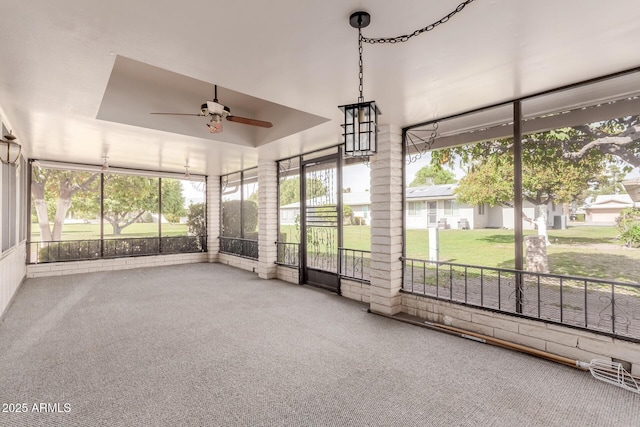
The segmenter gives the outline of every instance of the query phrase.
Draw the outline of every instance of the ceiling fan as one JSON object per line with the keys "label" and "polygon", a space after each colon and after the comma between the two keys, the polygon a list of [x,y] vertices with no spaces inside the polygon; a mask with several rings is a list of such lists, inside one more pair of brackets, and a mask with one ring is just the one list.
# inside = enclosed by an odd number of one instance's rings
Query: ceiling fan
{"label": "ceiling fan", "polygon": [[229,107],[219,103],[217,97],[217,85],[214,85],[214,97],[213,101],[208,101],[201,105],[200,113],[195,114],[191,113],[165,113],[161,112],[151,113],[149,114],[164,115],[197,116],[198,117],[209,117],[210,119],[206,125],[209,129],[210,133],[218,133],[222,132],[222,120],[225,118],[229,121],[243,124],[265,128],[270,128],[273,126],[270,122],[231,115],[231,111]]}

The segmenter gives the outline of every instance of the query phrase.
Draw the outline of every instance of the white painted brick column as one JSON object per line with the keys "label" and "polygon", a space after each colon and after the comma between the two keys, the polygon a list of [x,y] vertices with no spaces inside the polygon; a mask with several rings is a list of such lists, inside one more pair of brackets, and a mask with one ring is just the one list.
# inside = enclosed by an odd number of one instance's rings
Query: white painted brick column
{"label": "white painted brick column", "polygon": [[275,262],[277,259],[277,248],[275,244],[278,238],[278,192],[277,163],[270,160],[260,160],[258,164],[258,203],[259,235],[258,242],[259,254],[258,273],[259,277],[266,279],[272,279],[277,277],[277,266]]}
{"label": "white painted brick column", "polygon": [[218,262],[220,227],[220,199],[221,195],[220,180],[220,176],[207,176],[207,233],[208,237],[207,240],[208,262]]}
{"label": "white painted brick column", "polygon": [[403,216],[402,195],[402,172],[403,164],[401,130],[397,126],[389,125],[384,125],[379,127],[378,142],[378,153],[372,157],[371,164],[371,266],[370,310],[391,315],[399,313],[401,309],[402,265],[400,258],[402,254],[402,220]]}

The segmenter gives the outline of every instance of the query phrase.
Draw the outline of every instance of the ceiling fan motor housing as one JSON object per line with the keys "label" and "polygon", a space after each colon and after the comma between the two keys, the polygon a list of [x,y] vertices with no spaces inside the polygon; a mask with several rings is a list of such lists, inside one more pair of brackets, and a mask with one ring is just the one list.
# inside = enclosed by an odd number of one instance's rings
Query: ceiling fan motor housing
{"label": "ceiling fan motor housing", "polygon": [[230,113],[230,109],[223,105],[213,101],[207,101],[203,106],[208,112],[209,115],[217,115],[222,118],[227,117]]}

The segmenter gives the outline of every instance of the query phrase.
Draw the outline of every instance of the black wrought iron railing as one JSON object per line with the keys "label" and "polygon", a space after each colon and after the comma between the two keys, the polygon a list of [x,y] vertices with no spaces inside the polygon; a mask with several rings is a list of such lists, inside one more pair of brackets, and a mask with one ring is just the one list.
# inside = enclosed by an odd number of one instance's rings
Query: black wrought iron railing
{"label": "black wrought iron railing", "polygon": [[370,281],[370,274],[371,252],[367,251],[344,248],[339,248],[339,273],[341,277],[363,281]]}
{"label": "black wrought iron railing", "polygon": [[282,242],[276,242],[277,250],[277,255],[276,264],[277,264],[289,267],[298,268],[300,265],[300,243]]}
{"label": "black wrought iron railing", "polygon": [[252,259],[258,259],[258,241],[256,240],[232,237],[224,237],[219,237],[220,243],[219,252]]}
{"label": "black wrought iron railing", "polygon": [[523,271],[403,258],[405,269],[403,291],[470,306],[482,308],[582,329],[640,342],[640,284],[581,277],[528,272]]}
{"label": "black wrought iron railing", "polygon": [[168,236],[166,237],[151,237],[104,239],[71,240],[59,241],[29,242],[29,262],[33,264],[55,262],[88,260],[105,258],[131,257],[164,254],[207,252],[207,236]]}

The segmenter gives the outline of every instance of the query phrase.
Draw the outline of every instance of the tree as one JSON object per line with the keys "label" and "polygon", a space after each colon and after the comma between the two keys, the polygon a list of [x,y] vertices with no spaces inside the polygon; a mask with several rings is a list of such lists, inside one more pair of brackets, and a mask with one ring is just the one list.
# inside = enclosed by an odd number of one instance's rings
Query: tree
{"label": "tree", "polygon": [[[590,124],[565,128],[530,134],[523,137],[522,152],[523,198],[538,207],[539,216],[536,221],[540,233],[546,235],[546,215],[548,203],[572,202],[588,189],[594,187],[602,178],[606,167],[621,160],[632,165],[640,165],[640,121],[634,116]],[[462,202],[473,204],[486,203],[493,205],[510,203],[513,199],[513,139],[501,139],[432,152],[433,165],[452,163],[456,157],[468,169],[468,173],[460,182],[456,192]]]}
{"label": "tree", "polygon": [[429,185],[449,184],[456,183],[455,175],[450,171],[444,168],[439,164],[435,165],[427,165],[418,170],[413,180],[409,185],[409,187],[413,187]]}
{"label": "tree", "polygon": [[[32,200],[35,208],[42,241],[57,241],[61,239],[64,220],[72,204],[72,198],[82,195],[82,193],[95,195],[99,185],[98,173],[81,172],[43,168],[37,166],[33,168],[31,187]],[[92,203],[87,200],[84,204],[87,209]],[[53,223],[53,229],[50,224],[51,219]]]}
{"label": "tree", "polygon": [[[123,229],[140,220],[145,213],[157,213],[159,208],[158,203],[158,179],[139,176],[112,174],[105,174],[104,182],[104,219],[111,224],[114,235],[120,235]],[[175,218],[184,214],[184,201],[181,184],[178,180],[162,179],[162,207],[163,215]],[[158,216],[158,221],[162,220]]]}
{"label": "tree", "polygon": [[180,221],[180,217],[184,216],[186,212],[184,206],[185,201],[183,195],[183,190],[181,181],[176,179],[163,178],[161,182],[162,188],[162,214],[170,223],[177,223]]}
{"label": "tree", "polygon": [[[285,180],[281,180],[279,189],[280,197],[280,206],[283,206],[300,201],[300,177],[295,177]],[[321,180],[317,178],[306,179],[307,191],[307,198],[310,199],[322,196],[327,194],[327,189]]]}

